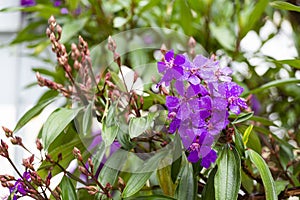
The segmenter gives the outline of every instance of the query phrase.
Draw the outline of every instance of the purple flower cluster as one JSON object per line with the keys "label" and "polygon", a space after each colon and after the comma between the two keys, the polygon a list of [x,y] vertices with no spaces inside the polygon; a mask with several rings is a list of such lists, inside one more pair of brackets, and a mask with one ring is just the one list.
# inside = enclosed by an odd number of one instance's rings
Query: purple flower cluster
{"label": "purple flower cluster", "polygon": [[23,180],[24,179],[26,179],[29,183],[31,180],[31,178],[30,173],[25,171],[23,174],[23,179],[19,178],[12,187],[9,188],[10,190],[11,195],[12,193],[14,194],[13,199],[14,200],[18,199],[19,197],[26,196],[29,190],[29,189],[25,184]]}
{"label": "purple flower cluster", "polygon": [[178,92],[173,96],[166,96],[166,105],[168,109],[168,116],[171,121],[169,127],[169,133],[174,133],[178,131],[185,147],[189,152],[188,160],[191,162],[198,162],[201,157],[201,165],[207,168],[216,160],[217,156],[216,152],[211,148],[215,139],[228,124],[229,111],[237,115],[241,113],[241,109],[247,109],[246,101],[238,96],[243,93],[243,88],[233,82],[230,76],[233,71],[228,67],[221,67],[219,63],[212,58],[207,58],[201,55],[197,55],[191,62],[187,55],[179,54],[175,56],[172,49],[165,54],[164,60],[158,63],[158,70],[163,76],[157,86],[164,84],[168,86],[173,83],[173,87]]}
{"label": "purple flower cluster", "polygon": [[29,6],[33,6],[37,4],[36,3],[35,0],[21,0],[20,4],[21,2],[21,6],[25,6],[25,7]]}

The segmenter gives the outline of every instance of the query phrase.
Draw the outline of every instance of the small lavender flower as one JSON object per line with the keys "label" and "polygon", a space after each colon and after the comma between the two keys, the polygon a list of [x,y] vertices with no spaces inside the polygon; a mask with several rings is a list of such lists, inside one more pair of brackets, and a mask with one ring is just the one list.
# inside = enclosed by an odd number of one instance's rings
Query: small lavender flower
{"label": "small lavender flower", "polygon": [[14,186],[9,188],[10,189],[10,193],[13,194],[14,194],[13,199],[14,200],[18,199],[21,196],[26,196],[28,191],[28,189],[24,182],[23,181],[24,178],[25,179],[29,182],[31,181],[31,177],[29,172],[25,171],[23,174],[23,178],[20,178],[15,182]]}
{"label": "small lavender flower", "polygon": [[21,0],[21,6],[26,6],[24,7],[32,6],[36,5],[36,1],[34,0]]}
{"label": "small lavender flower", "polygon": [[174,52],[175,51],[171,50],[166,53],[166,54],[163,62],[158,62],[157,67],[158,65],[158,71],[163,74],[163,76],[161,80],[158,84],[159,87],[162,83],[165,83],[166,86],[169,86],[170,82],[174,79],[176,80],[180,80],[183,76],[184,74],[184,70],[182,65],[185,63],[185,58],[184,56],[179,54],[174,59]]}

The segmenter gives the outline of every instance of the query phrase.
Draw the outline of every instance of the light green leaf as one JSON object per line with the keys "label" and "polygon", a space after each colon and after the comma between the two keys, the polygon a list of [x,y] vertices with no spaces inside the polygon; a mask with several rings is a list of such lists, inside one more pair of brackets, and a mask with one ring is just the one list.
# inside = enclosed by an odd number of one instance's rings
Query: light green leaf
{"label": "light green leaf", "polygon": [[83,115],[82,127],[82,131],[83,135],[87,135],[91,129],[92,123],[92,117],[93,117],[92,115],[94,102],[90,102],[86,108],[86,109]]}
{"label": "light green leaf", "polygon": [[115,17],[113,21],[113,24],[114,28],[119,28],[126,24],[128,21],[128,19],[121,17]]}
{"label": "light green leaf", "polygon": [[284,191],[286,187],[289,183],[289,181],[283,180],[277,180],[276,182],[275,180],[276,193],[277,197],[282,191]]}
{"label": "light green leaf", "polygon": [[60,41],[61,43],[65,43],[67,42],[73,37],[78,34],[78,32],[82,30],[85,25],[88,21],[89,18],[87,17],[83,18],[81,18],[74,20],[72,20],[67,23],[63,26],[62,36]]}
{"label": "light green leaf", "polygon": [[41,113],[43,109],[55,100],[56,99],[50,98],[52,99],[43,100],[45,101],[40,102],[25,113],[18,122],[14,129],[14,132],[18,131],[20,129],[26,124],[33,118]]}
{"label": "light green leaf", "polygon": [[123,200],[177,200],[171,197],[161,195],[157,194],[153,194],[155,195],[143,196],[141,196],[126,198]]}
{"label": "light green leaf", "polygon": [[215,199],[218,200],[230,200],[237,199],[241,183],[241,161],[238,153],[234,147],[230,147],[226,145],[221,152],[221,154],[218,159],[217,162],[218,169],[214,179],[215,195]]}
{"label": "light green leaf", "polygon": [[162,159],[167,155],[168,151],[166,150],[162,150],[158,152],[154,155],[154,156],[150,158],[142,165],[141,165],[137,171],[141,172],[132,174],[127,183],[122,194],[122,197],[125,198],[129,197],[133,195],[139,191],[145,184],[152,174],[157,168]]}
{"label": "light green leaf", "polygon": [[132,138],[137,137],[143,133],[147,130],[147,122],[146,118],[141,117],[137,118],[134,117],[130,119],[129,126],[129,132],[130,138]]}
{"label": "light green leaf", "polygon": [[249,136],[253,128],[253,127],[252,123],[245,131],[243,135],[243,142],[246,147],[249,137]]}
{"label": "light green leaf", "polygon": [[62,199],[67,200],[76,200],[78,199],[77,196],[75,188],[71,180],[66,176],[64,176],[60,184],[61,192]]}
{"label": "light green leaf", "polygon": [[274,1],[270,3],[271,6],[278,9],[293,11],[300,12],[300,6],[297,6],[287,2],[281,1]]}
{"label": "light green leaf", "polygon": [[254,151],[250,149],[246,151],[247,155],[249,155],[251,161],[257,168],[261,176],[265,190],[266,196],[266,200],[277,200],[278,198],[276,193],[276,189],[274,181],[271,173],[268,166],[260,155]]}
{"label": "light green leaf", "polygon": [[234,50],[235,41],[235,37],[234,35],[228,27],[224,26],[216,26],[215,24],[211,23],[210,25],[210,29],[213,35],[221,45],[225,48],[229,50]]}
{"label": "light green leaf", "polygon": [[103,185],[107,185],[105,184],[110,183],[112,186],[116,180],[118,176],[119,171],[121,170],[128,156],[128,152],[127,152],[123,150],[118,150],[108,159],[100,172],[98,179],[98,181]]}
{"label": "light green leaf", "polygon": [[116,137],[118,132],[119,132],[119,126],[113,126],[107,127],[105,123],[103,123],[102,134],[102,138],[104,142],[106,147],[110,146],[113,142]]}
{"label": "light green leaf", "polygon": [[125,87],[124,81],[119,78],[119,77],[115,72],[111,71],[110,71],[112,79],[117,87],[123,92],[126,92],[127,90],[126,85]]}
{"label": "light green leaf", "polygon": [[43,127],[42,136],[42,140],[44,144],[44,148],[47,150],[50,144],[54,141],[56,137],[60,135],[60,134],[70,123],[76,116],[81,109],[82,111],[82,108],[72,109],[62,108],[58,108],[60,109],[55,110],[48,118]]}
{"label": "light green leaf", "polygon": [[176,187],[176,184],[173,183],[171,175],[171,165],[167,165],[167,166],[157,170],[157,179],[158,177],[159,184],[164,194],[168,196],[174,196],[175,191]]}
{"label": "light green leaf", "polygon": [[275,63],[284,64],[291,65],[289,66],[293,67],[297,69],[300,69],[300,60],[296,59],[291,59],[289,60],[271,60]]}
{"label": "light green leaf", "polygon": [[248,96],[246,95],[258,93],[262,91],[272,87],[276,87],[288,84],[299,83],[300,83],[300,79],[294,78],[288,78],[290,79],[285,79],[272,81],[267,83],[263,85],[258,88],[251,90],[250,91],[243,94],[243,96]]}
{"label": "light green leaf", "polygon": [[253,112],[249,112],[249,113],[242,114],[237,117],[232,123],[232,124],[236,124],[246,121],[252,117],[254,113]]}

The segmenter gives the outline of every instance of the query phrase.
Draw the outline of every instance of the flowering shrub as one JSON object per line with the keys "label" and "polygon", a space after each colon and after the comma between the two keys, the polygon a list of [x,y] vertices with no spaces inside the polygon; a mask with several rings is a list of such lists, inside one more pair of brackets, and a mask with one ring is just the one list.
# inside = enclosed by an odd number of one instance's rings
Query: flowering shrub
{"label": "flowering shrub", "polygon": [[[257,31],[262,27],[256,24],[266,15],[272,15],[274,10],[266,12],[268,1],[258,1],[254,4],[237,1],[235,11],[230,1],[199,1],[200,7],[192,1],[159,2],[154,0],[146,1],[98,1],[20,1],[25,16],[34,20],[18,34],[12,44],[31,41],[34,49],[33,55],[43,57],[40,53],[50,45],[55,58],[56,71],[34,68],[38,85],[49,89],[30,110],[23,115],[13,130],[2,127],[11,144],[20,147],[31,155],[22,161],[23,168],[17,168],[9,151],[10,145],[1,139],[0,155],[11,164],[18,177],[6,174],[0,176],[1,185],[7,188],[10,200],[26,196],[36,199],[215,199],[281,199],[299,195],[299,159],[297,155],[299,144],[296,119],[284,124],[285,116],[281,116],[282,127],[271,120],[274,113],[281,113],[282,109],[275,109],[275,101],[287,97],[277,91],[287,91],[290,86],[298,89],[299,78],[272,80],[281,73],[271,68],[265,78],[260,78],[252,67],[248,52],[242,52],[241,41],[251,29]],[[50,114],[39,133],[36,143],[37,152],[30,152],[18,133],[21,128],[53,102],[57,102],[61,105]],[[195,37],[186,37],[168,30],[154,29],[141,29],[130,31],[134,27],[165,25]],[[270,63],[298,68],[299,60],[278,60],[263,56]],[[45,20],[50,13],[58,16],[57,20],[51,15],[46,30],[47,42],[39,29],[45,26]],[[237,72],[236,65],[242,67],[246,62],[249,67],[248,75]],[[272,7],[300,9],[289,4],[274,2]],[[288,137],[281,137],[274,131],[274,127],[286,129]],[[221,25],[224,18],[234,19],[235,27]],[[297,94],[289,92],[289,101],[295,101]],[[114,33],[121,30],[129,30],[120,35]],[[186,22],[199,21],[201,26]],[[216,53],[209,57],[205,50]],[[260,55],[253,52],[252,59]],[[102,38],[109,38],[99,45]],[[266,95],[274,100],[271,104]],[[271,87],[278,92],[266,90]],[[159,12],[166,7],[168,12]],[[73,37],[80,33],[78,40]],[[297,113],[296,104],[293,113]]]}

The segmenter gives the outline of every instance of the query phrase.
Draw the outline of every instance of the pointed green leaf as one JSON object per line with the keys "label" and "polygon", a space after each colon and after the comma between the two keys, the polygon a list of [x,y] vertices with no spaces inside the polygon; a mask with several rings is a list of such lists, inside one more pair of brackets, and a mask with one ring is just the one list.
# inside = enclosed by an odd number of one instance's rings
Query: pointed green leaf
{"label": "pointed green leaf", "polygon": [[284,10],[286,10],[300,12],[300,6],[297,6],[287,2],[281,1],[274,1],[269,4],[272,6],[272,7]]}
{"label": "pointed green leaf", "polygon": [[177,200],[171,197],[161,195],[157,194],[153,194],[155,195],[143,196],[141,196],[126,198],[123,200]]}
{"label": "pointed green leaf", "polygon": [[235,132],[234,136],[233,140],[234,138],[234,143],[236,148],[240,155],[240,156],[244,156],[245,152],[245,148],[241,135],[240,131],[234,126],[234,130]]}
{"label": "pointed green leaf", "polygon": [[249,155],[251,161],[257,168],[261,176],[265,190],[266,196],[266,200],[277,200],[278,198],[276,194],[276,189],[274,181],[271,173],[268,166],[260,155],[254,151],[250,149],[246,151],[247,155]]}
{"label": "pointed green leaf", "polygon": [[66,176],[64,176],[60,184],[61,192],[62,199],[67,200],[76,200],[78,199],[77,196],[75,188],[71,180]]}
{"label": "pointed green leaf", "polygon": [[62,108],[60,108],[56,110],[49,116],[44,125],[42,133],[42,140],[44,144],[44,148],[47,150],[49,146],[70,123],[76,116],[78,113],[82,108],[72,109]]}
{"label": "pointed green leaf", "polygon": [[158,177],[159,184],[164,194],[168,196],[174,196],[174,193],[176,188],[176,184],[173,183],[171,176],[171,165],[169,165],[167,166],[157,170],[157,179]]}
{"label": "pointed green leaf", "polygon": [[193,174],[193,168],[191,163],[187,161],[186,157],[187,156],[183,155],[184,165],[180,174],[180,178],[177,192],[177,199],[194,200],[195,198],[195,184]]}
{"label": "pointed green leaf", "polygon": [[254,113],[252,112],[248,113],[247,113],[239,115],[232,123],[232,124],[236,124],[246,121],[252,117]]}
{"label": "pointed green leaf", "polygon": [[69,41],[70,39],[76,35],[77,35],[78,32],[82,30],[86,23],[88,22],[89,18],[87,17],[83,18],[79,18],[75,20],[72,20],[67,23],[63,26],[62,36],[60,41],[61,43],[65,43]]}
{"label": "pointed green leaf", "polygon": [[217,167],[215,167],[209,174],[208,179],[206,183],[202,192],[202,200],[210,200],[215,199],[214,181],[214,178],[217,171]]}
{"label": "pointed green leaf", "polygon": [[250,92],[243,93],[243,96],[248,96],[246,95],[258,93],[262,91],[272,87],[276,87],[288,84],[299,83],[300,83],[300,79],[294,78],[290,78],[288,79],[284,79],[272,81],[267,83],[263,85],[258,88],[248,91]]}
{"label": "pointed green leaf", "polygon": [[87,135],[90,131],[91,129],[93,116],[92,115],[94,102],[90,102],[88,106],[87,106],[85,111],[83,115],[83,122],[82,126],[83,130],[82,131],[83,135]]}
{"label": "pointed green leaf", "polygon": [[289,66],[293,67],[297,69],[300,69],[300,60],[298,59],[291,59],[289,60],[271,60],[275,63],[284,64],[291,65]]}
{"label": "pointed green leaf", "polygon": [[41,113],[43,109],[55,100],[56,99],[50,98],[52,99],[43,100],[45,101],[40,102],[25,113],[18,122],[14,129],[14,132],[18,131],[20,129],[26,124],[33,118]]}
{"label": "pointed green leaf", "polygon": [[103,123],[102,136],[102,138],[104,142],[106,147],[110,146],[112,144],[116,137],[118,132],[119,132],[119,127],[117,126],[113,126],[107,127],[105,123]]}
{"label": "pointed green leaf", "polygon": [[129,197],[133,195],[139,191],[145,184],[146,182],[157,168],[162,159],[167,156],[168,151],[164,149],[158,152],[152,157],[150,158],[142,165],[140,167],[137,171],[141,173],[134,173],[129,179],[123,192],[122,197],[125,198]]}
{"label": "pointed green leaf", "polygon": [[249,137],[249,136],[253,128],[253,127],[252,123],[245,131],[243,137],[243,142],[246,147]]}
{"label": "pointed green leaf", "polygon": [[237,199],[241,183],[241,161],[238,153],[234,147],[230,147],[226,145],[221,152],[217,162],[218,169],[214,179],[215,185],[214,184],[215,190],[215,199],[218,200],[230,200]]}

